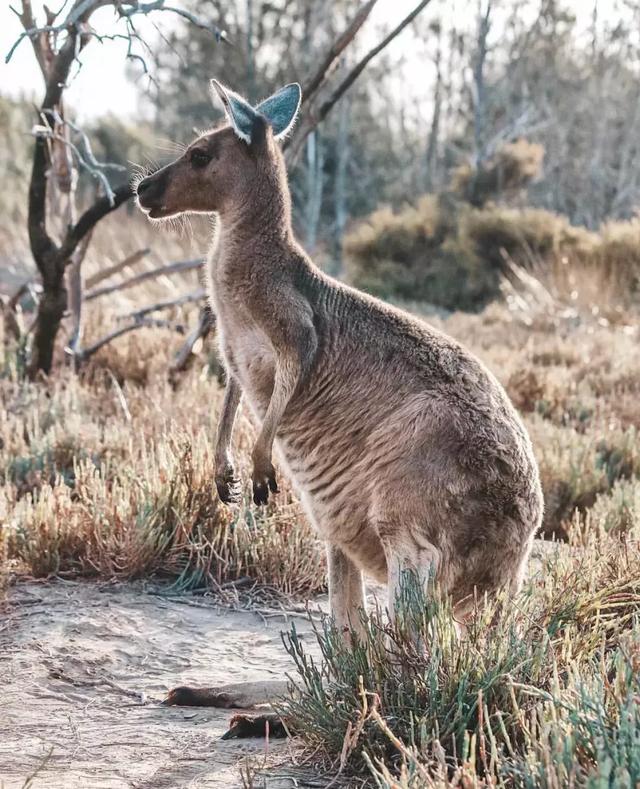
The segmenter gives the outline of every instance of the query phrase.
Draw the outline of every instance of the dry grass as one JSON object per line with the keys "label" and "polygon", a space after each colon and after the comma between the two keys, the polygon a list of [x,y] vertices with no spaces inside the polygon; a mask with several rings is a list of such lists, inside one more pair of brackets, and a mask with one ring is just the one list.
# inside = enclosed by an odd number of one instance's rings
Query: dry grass
{"label": "dry grass", "polygon": [[[415,648],[415,640],[373,616],[368,647],[347,654],[330,628],[320,634],[325,667],[310,664],[294,634],[289,646],[298,663],[302,700],[288,712],[311,750],[345,773],[367,776],[381,787],[635,787],[640,782],[638,709],[640,578],[637,559],[640,535],[640,345],[637,313],[619,295],[617,270],[634,268],[623,246],[634,242],[629,230],[610,269],[592,265],[578,271],[554,252],[553,265],[542,266],[538,254],[497,282],[506,297],[474,315],[459,313],[430,320],[472,348],[499,377],[524,415],[540,465],[546,497],[545,534],[559,536],[568,544],[543,556],[517,604],[494,631],[485,626],[490,613],[479,613],[468,644],[461,650],[440,605],[408,596],[407,611],[429,637],[429,663]],[[231,510],[218,503],[213,482],[213,438],[221,394],[210,346],[203,349],[176,385],[168,380],[167,367],[182,338],[165,329],[143,329],[106,346],[77,377],[61,360],[48,382],[30,383],[21,378],[19,349],[0,336],[0,585],[18,571],[37,575],[165,579],[177,590],[219,587],[245,577],[276,593],[308,598],[325,588],[324,553],[283,478],[276,501],[265,511],[251,505],[247,483],[243,504]],[[122,213],[101,225],[85,269],[87,276],[147,245],[154,250],[135,270],[201,254],[207,227],[196,228],[195,236],[163,236],[134,220],[125,225]],[[194,274],[157,282],[87,305],[85,336],[91,342],[113,326],[121,313],[195,288]],[[248,484],[254,428],[245,413],[235,439],[239,472]],[[421,244],[437,234],[440,206],[427,200],[413,215],[416,227],[429,215],[434,220]],[[385,638],[395,640],[410,671],[387,659]],[[196,318],[193,307],[176,310],[170,318],[189,324]],[[404,240],[408,266],[417,252],[411,233]],[[380,222],[396,233],[393,216],[381,214]],[[603,231],[601,244],[617,235],[610,229]]]}
{"label": "dry grass", "polygon": [[[221,506],[213,494],[212,444],[220,395],[211,347],[204,349],[176,387],[168,381],[167,367],[182,338],[164,329],[141,329],[106,346],[77,377],[62,362],[47,385],[26,383],[18,374],[16,349],[6,344],[0,382],[0,477],[4,485],[2,507],[10,559],[25,563],[34,575],[59,572],[131,577],[155,574],[189,578],[189,583],[216,584],[249,574],[279,589],[304,595],[323,587],[321,552],[298,507],[285,487],[275,510],[264,516],[247,502],[238,513]],[[541,469],[546,499],[545,534],[565,538],[575,512],[586,514],[616,488],[640,477],[640,349],[636,316],[604,302],[602,310],[594,310],[592,295],[596,288],[586,276],[577,283],[562,266],[538,278],[510,278],[504,303],[495,303],[478,315],[456,313],[446,319],[430,319],[473,349],[500,378],[527,421]],[[185,275],[180,282],[154,282],[87,305],[85,336],[89,343],[115,324],[118,313],[193,288],[197,277]],[[101,230],[86,271],[93,272],[110,238],[115,252],[101,264],[106,265],[138,249],[146,228],[133,222],[131,234],[115,234],[117,216]],[[253,429],[245,418],[238,433],[238,452],[245,480],[249,478],[248,451]],[[195,242],[170,236],[167,245],[177,257],[192,257]],[[176,309],[171,318],[189,325],[195,318],[195,308]],[[614,319],[604,318],[602,313],[607,305]]]}
{"label": "dry grass", "polygon": [[[248,492],[241,506],[232,510],[218,502],[213,479],[213,421],[220,402],[220,387],[201,370],[188,374],[177,392],[161,376],[143,388],[129,381],[122,389],[110,377],[93,375],[89,383],[64,372],[46,386],[3,380],[3,418],[0,426],[1,466],[4,470],[3,502],[9,555],[36,576],[56,574],[127,578],[159,576],[175,579],[180,588],[215,586],[247,576],[287,594],[311,595],[325,587],[321,550],[284,482],[275,507],[259,512],[249,502]],[[248,480],[247,451],[255,435],[249,421],[242,419],[237,434],[241,475]],[[139,350],[142,338],[125,340],[134,352]],[[136,380],[138,371],[132,364],[123,364],[123,370],[134,368]]]}

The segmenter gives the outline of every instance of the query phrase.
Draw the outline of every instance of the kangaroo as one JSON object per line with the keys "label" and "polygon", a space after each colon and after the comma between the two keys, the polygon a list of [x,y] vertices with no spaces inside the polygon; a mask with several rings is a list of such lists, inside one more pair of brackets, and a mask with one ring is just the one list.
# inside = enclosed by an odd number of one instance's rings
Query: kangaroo
{"label": "kangaroo", "polygon": [[290,132],[300,108],[301,89],[291,83],[255,107],[213,79],[211,87],[225,109],[226,122],[195,140],[179,159],[140,181],[137,187],[138,205],[151,219],[160,220],[186,212],[217,213],[218,220],[208,260],[211,305],[217,317],[219,344],[227,379],[215,450],[216,486],[222,502],[236,502],[239,492],[230,446],[235,416],[243,396],[261,428],[252,453],[254,503],[265,504],[278,487],[271,453],[274,448],[312,523],[327,544],[330,608],[337,626],[346,632],[359,627],[358,609],[365,607],[363,573],[388,584],[389,610],[392,617],[403,570],[411,568],[426,587],[431,577],[452,601],[456,618],[462,621],[476,599],[505,588],[515,593],[521,585],[534,534],[541,524],[543,503],[538,471],[528,434],[502,386],[480,361],[453,339],[415,317],[327,276],[310,260],[294,237],[285,162],[278,142]]}

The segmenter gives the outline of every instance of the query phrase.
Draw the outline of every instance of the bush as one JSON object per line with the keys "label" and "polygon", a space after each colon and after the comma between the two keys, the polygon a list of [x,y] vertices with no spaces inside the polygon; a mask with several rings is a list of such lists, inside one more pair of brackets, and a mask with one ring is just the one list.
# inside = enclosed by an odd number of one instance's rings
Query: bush
{"label": "bush", "polygon": [[514,209],[493,205],[475,209],[449,195],[428,195],[397,213],[385,208],[378,210],[346,236],[344,249],[347,263],[347,277],[354,285],[383,298],[422,300],[447,309],[478,310],[500,295],[500,283],[507,268],[506,258],[528,267],[556,256],[564,255],[581,259],[590,254],[596,238],[586,230],[572,227],[565,218],[541,209]]}
{"label": "bush", "polygon": [[632,296],[640,293],[640,219],[636,219],[626,222],[610,222],[604,225],[600,232],[599,241],[591,256],[591,261],[615,286],[618,292],[625,293]]}
{"label": "bush", "polygon": [[[388,625],[378,610],[366,621],[364,639],[351,650],[329,622],[317,634],[323,662],[311,661],[293,629],[284,642],[296,665],[296,696],[280,710],[310,750],[353,774],[372,774],[378,786],[398,789],[459,786],[635,786],[640,777],[638,693],[640,689],[640,578],[634,561],[622,543],[592,530],[584,535],[583,549],[548,555],[537,577],[525,588],[515,606],[505,600],[476,612],[462,646],[455,634],[447,604],[424,596],[414,579],[406,579],[397,625]],[[640,522],[635,522],[632,532],[637,540]]]}
{"label": "bush", "polygon": [[393,213],[388,207],[378,210],[345,237],[346,274],[354,285],[381,297],[423,301],[448,309],[474,309],[497,293],[498,279],[494,274],[482,268],[472,248],[459,235],[458,210],[464,210],[443,198],[424,196],[413,206],[408,206],[398,213]]}
{"label": "bush", "polygon": [[469,164],[462,165],[455,170],[452,181],[452,190],[475,207],[482,207],[490,200],[505,195],[514,194],[525,188],[529,183],[540,175],[544,156],[544,148],[539,144],[529,142],[523,138],[514,142],[503,145],[495,155],[478,170]]}

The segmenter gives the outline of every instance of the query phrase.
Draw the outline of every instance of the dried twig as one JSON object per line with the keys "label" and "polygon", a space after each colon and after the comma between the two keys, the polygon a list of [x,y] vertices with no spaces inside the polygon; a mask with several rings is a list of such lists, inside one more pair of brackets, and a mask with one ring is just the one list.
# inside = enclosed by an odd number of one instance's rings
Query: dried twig
{"label": "dried twig", "polygon": [[85,300],[87,301],[122,290],[135,286],[143,282],[165,275],[192,270],[200,268],[203,262],[203,258],[197,258],[197,259],[175,262],[149,271],[143,272],[129,279],[119,283],[109,285],[90,291],[85,294]]}
{"label": "dried twig", "polygon": [[117,316],[119,320],[133,319],[138,320],[153,312],[169,309],[191,303],[201,301],[206,298],[206,292],[203,288],[198,290],[184,295],[174,299],[158,302],[135,311]]}
{"label": "dried twig", "polygon": [[105,269],[99,271],[86,279],[85,284],[86,288],[93,288],[99,283],[128,267],[134,265],[151,252],[149,248],[144,248],[133,253],[117,263]]}

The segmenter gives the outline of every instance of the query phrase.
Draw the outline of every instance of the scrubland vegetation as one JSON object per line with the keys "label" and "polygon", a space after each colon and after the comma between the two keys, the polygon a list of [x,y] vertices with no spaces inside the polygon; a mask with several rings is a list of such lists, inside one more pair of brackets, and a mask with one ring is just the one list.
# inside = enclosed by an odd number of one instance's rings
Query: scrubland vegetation
{"label": "scrubland vegetation", "polygon": [[[543,536],[561,542],[537,551],[530,577],[515,607],[509,605],[497,628],[487,626],[492,612],[479,612],[462,646],[447,621],[445,603],[424,602],[408,589],[407,618],[418,622],[429,657],[426,662],[409,637],[407,621],[390,630],[382,611],[372,616],[367,643],[349,654],[329,627],[319,634],[325,663],[311,663],[293,633],[287,644],[296,659],[302,696],[286,711],[294,729],[315,758],[386,787],[499,785],[510,786],[635,786],[640,779],[638,699],[640,577],[638,557],[640,533],[640,375],[637,314],[627,301],[628,291],[611,289],[607,268],[558,256],[554,247],[546,258],[538,254],[535,268],[514,267],[500,274],[500,297],[479,313],[443,313],[416,302],[406,305],[471,347],[500,378],[526,420],[540,465],[546,502]],[[57,372],[46,381],[28,382],[21,374],[20,350],[5,336],[2,362],[0,452],[5,579],[18,573],[42,576],[163,580],[185,591],[249,577],[267,592],[306,599],[325,589],[323,550],[286,483],[267,511],[252,506],[248,484],[241,506],[230,510],[218,501],[213,480],[212,443],[221,390],[211,337],[179,379],[169,380],[167,367],[182,338],[168,328],[143,328],[104,346],[77,375],[61,360]],[[156,283],[121,293],[118,299],[90,307],[85,330],[88,342],[136,303],[153,301],[168,283]],[[245,413],[236,436],[239,471],[247,484],[253,427]],[[96,252],[115,240],[118,217],[111,218],[96,240]],[[194,308],[176,307],[170,321],[190,324]],[[137,234],[126,243],[139,246],[148,230],[129,219]],[[176,256],[185,240],[167,237]],[[634,265],[633,258],[617,258],[611,266]],[[86,262],[89,275],[101,258],[97,254]],[[388,661],[387,644],[403,659]]]}
{"label": "scrubland vegetation", "polygon": [[[432,118],[398,129],[374,116],[372,95],[392,105],[395,87],[380,73],[345,95],[337,113],[316,131],[291,175],[297,229],[318,262],[353,284],[418,314],[467,345],[497,375],[523,416],[539,463],[545,498],[544,522],[521,596],[477,611],[464,642],[457,639],[445,601],[425,599],[407,579],[403,616],[391,627],[383,610],[371,612],[365,639],[349,652],[328,622],[318,632],[323,662],[314,662],[293,629],[284,639],[298,669],[292,678],[299,692],[282,710],[310,762],[321,763],[354,787],[361,781],[386,789],[429,787],[556,787],[636,789],[640,786],[640,261],[638,114],[626,110],[639,104],[626,27],[608,28],[587,47],[578,44],[561,4],[542,2],[535,22],[527,27],[515,3],[504,25],[503,61],[475,70],[488,37],[482,26],[462,33],[433,22],[421,30],[438,71]],[[27,248],[25,207],[30,159],[23,134],[33,119],[23,103],[0,98],[0,122],[6,155],[0,156],[0,179],[11,186],[0,193],[3,318],[0,341],[0,588],[24,578],[145,579],[178,592],[220,592],[238,580],[265,596],[307,600],[325,590],[324,552],[282,472],[278,492],[267,508],[254,508],[250,493],[250,454],[255,427],[244,410],[235,433],[236,464],[244,485],[241,505],[224,507],[214,491],[213,440],[223,385],[215,351],[215,332],[196,344],[184,371],[170,376],[171,361],[199,314],[198,304],[176,305],[157,321],[113,340],[75,369],[59,342],[52,374],[28,380],[26,364],[34,311],[33,293],[23,295],[16,310],[7,308],[12,291],[34,275]],[[207,32],[176,28],[155,60],[160,75],[156,131],[187,139],[192,125],[210,124],[210,105],[202,96],[201,74],[225,67],[248,96],[294,78],[289,56],[308,51],[309,27],[324,22],[309,58],[318,59],[340,26],[320,2],[296,0],[290,23],[276,36],[281,10],[270,5],[256,33],[255,51],[272,53],[257,70],[242,47],[212,50]],[[106,280],[113,284],[162,264],[204,254],[209,227],[195,220],[186,236],[151,228],[124,206],[98,225],[82,265],[85,282],[142,249],[150,250]],[[139,307],[197,289],[196,272],[155,279],[84,304],[83,344],[87,348]],[[108,118],[89,128],[97,157],[105,161],[142,161],[150,130]],[[239,15],[222,20],[235,41],[245,35]],[[84,172],[78,188],[79,204],[92,193],[92,182]],[[476,80],[465,91],[445,70]],[[295,37],[304,18],[304,47]]]}

